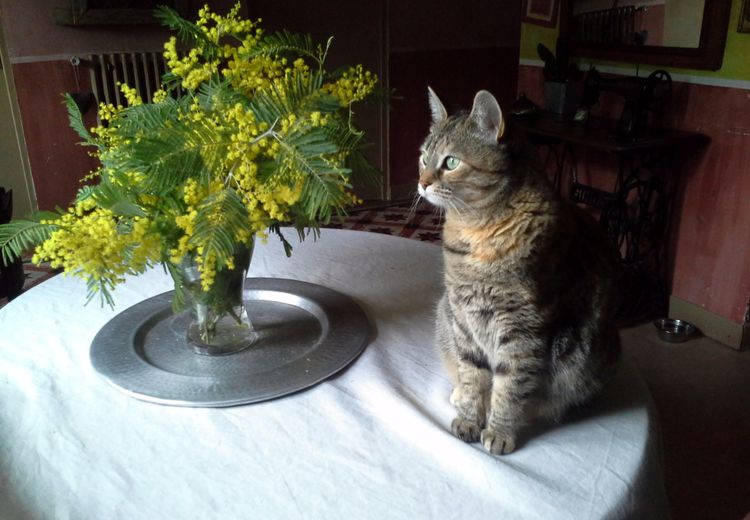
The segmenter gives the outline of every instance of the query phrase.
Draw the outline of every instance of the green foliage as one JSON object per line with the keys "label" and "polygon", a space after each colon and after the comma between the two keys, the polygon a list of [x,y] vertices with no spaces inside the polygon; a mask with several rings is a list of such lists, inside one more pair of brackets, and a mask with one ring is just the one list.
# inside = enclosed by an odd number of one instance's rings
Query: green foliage
{"label": "green foliage", "polygon": [[174,286],[174,292],[171,304],[173,312],[177,313],[185,307],[186,301],[185,280],[183,270],[171,263],[165,261],[164,268],[172,278]]}
{"label": "green foliage", "polygon": [[226,189],[210,194],[199,206],[194,232],[190,239],[191,243],[198,247],[202,247],[204,257],[213,257],[216,263],[222,265],[233,255],[237,245],[237,237],[246,228],[246,210],[241,198],[234,190]]}
{"label": "green foliage", "polygon": [[199,179],[202,184],[207,183],[211,175],[222,170],[227,148],[231,142],[230,138],[209,121],[205,121],[178,122],[173,126],[165,125],[146,134],[121,148],[121,153],[114,157],[112,164],[107,164],[107,158],[103,158],[104,166],[113,166],[119,169],[136,171],[145,176],[144,190],[161,194],[168,192],[191,178]]}
{"label": "green foliage", "polygon": [[0,251],[4,265],[9,265],[16,259],[21,257],[23,253],[33,248],[38,244],[44,242],[57,227],[53,224],[41,222],[53,221],[59,218],[59,214],[51,212],[36,212],[23,219],[19,219],[0,226]]}
{"label": "green foliage", "polygon": [[275,56],[292,57],[299,55],[308,57],[316,61],[321,69],[322,68],[332,41],[332,37],[328,39],[325,47],[316,44],[309,35],[303,35],[292,33],[286,30],[282,30],[268,35],[262,39],[262,44],[244,55],[250,59],[261,56]]}
{"label": "green foliage", "polygon": [[156,18],[160,20],[162,24],[177,32],[180,39],[200,48],[207,59],[215,59],[220,56],[220,47],[209,39],[207,37],[204,31],[194,23],[184,19],[173,9],[167,6],[162,5],[157,7],[154,14]]}
{"label": "green foliage", "polygon": [[277,235],[283,245],[286,256],[289,257],[292,255],[293,247],[290,242],[286,239],[281,230],[281,227],[277,222],[269,227],[269,231]]}
{"label": "green foliage", "polygon": [[37,253],[71,273],[87,278],[89,300],[98,294],[103,302],[112,304],[111,291],[125,274],[136,274],[157,263],[162,263],[175,281],[175,307],[182,305],[184,282],[178,264],[187,257],[200,265],[202,282],[218,280],[221,270],[231,264],[238,247],[250,243],[255,233],[268,229],[278,235],[288,255],[293,249],[281,232],[281,226],[292,225],[301,239],[319,233],[319,227],[356,200],[350,192],[352,171],[367,171],[362,149],[363,135],[352,123],[352,105],[371,93],[376,78],[358,66],[330,73],[324,67],[332,39],[320,45],[309,36],[280,31],[261,37],[254,22],[238,19],[238,6],[223,17],[202,8],[196,23],[183,19],[170,7],[158,7],[156,16],[192,49],[178,48],[173,38],[164,44],[168,71],[162,76],[162,91],[150,103],[141,103],[132,87],[120,86],[129,104],[126,108],[107,106],[100,108],[101,125],[89,130],[71,95],[64,95],[71,126],[100,161],[100,169],[86,179],[94,184],[82,186],[71,209],[60,214],[40,214],[0,226],[0,251],[4,261],[20,255],[23,251],[37,247]]}
{"label": "green foliage", "polygon": [[292,114],[302,115],[315,111],[326,113],[334,112],[340,108],[339,101],[331,95],[320,90],[324,80],[324,75],[320,72],[312,72],[309,78],[304,76],[301,72],[297,71],[279,82],[273,88],[257,94],[250,100],[249,105],[257,120],[268,124],[272,124],[287,115]]}
{"label": "green foliage", "polygon": [[195,94],[195,98],[204,110],[222,110],[237,104],[248,105],[249,101],[247,97],[242,93],[232,88],[228,81],[211,78],[210,80],[201,85]]}
{"label": "green foliage", "polygon": [[288,169],[293,172],[304,172],[307,178],[300,201],[300,217],[312,222],[316,221],[329,222],[333,211],[342,210],[348,199],[344,188],[348,187],[347,176],[349,170],[341,167],[326,159],[326,155],[336,151],[337,147],[323,128],[315,128],[306,132],[296,131],[291,132],[282,143],[282,151],[277,158],[277,169],[282,172]]}
{"label": "green foliage", "polygon": [[98,295],[99,297],[101,306],[107,305],[114,308],[114,300],[111,294],[115,287],[115,283],[112,281],[100,278],[88,277],[86,281],[87,288],[86,305]]}
{"label": "green foliage", "polygon": [[186,97],[178,99],[167,97],[161,102],[128,106],[121,111],[121,116],[118,120],[118,134],[127,139],[147,135],[151,132],[162,130],[164,126],[171,126],[178,122],[181,114],[185,112],[190,100]]}
{"label": "green foliage", "polygon": [[82,120],[82,116],[80,110],[72,97],[68,92],[63,95],[65,105],[68,113],[71,127],[82,138],[87,145],[92,142],[92,137]]}
{"label": "green foliage", "polygon": [[99,184],[91,189],[91,195],[99,207],[105,208],[120,216],[131,217],[144,217],[148,214],[132,199],[134,199],[128,191],[120,185],[111,182],[105,176]]}

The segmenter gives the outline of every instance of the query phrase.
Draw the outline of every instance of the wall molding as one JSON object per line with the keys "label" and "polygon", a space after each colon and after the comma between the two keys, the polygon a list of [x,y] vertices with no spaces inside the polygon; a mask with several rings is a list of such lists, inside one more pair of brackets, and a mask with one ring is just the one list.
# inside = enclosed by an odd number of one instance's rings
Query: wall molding
{"label": "wall molding", "polygon": [[688,302],[672,295],[669,299],[669,306],[668,317],[675,319],[682,319],[695,325],[704,335],[736,350],[744,350],[750,347],[750,328],[749,324],[738,323],[713,313],[700,306]]}
{"label": "wall molding", "polygon": [[10,57],[10,63],[12,64],[35,63],[39,62],[56,61],[68,61],[72,58],[76,56],[80,56],[80,54],[66,53],[68,54],[44,55],[36,56],[32,56]]}
{"label": "wall molding", "polygon": [[[673,81],[677,82],[702,85],[746,90],[750,90],[750,81],[721,78],[709,76],[692,75],[670,71]],[[594,64],[600,72],[630,76],[638,75],[645,76],[660,68],[648,67],[630,67],[626,66],[622,67]],[[520,58],[519,65],[525,66],[540,67],[544,67],[544,62],[536,59],[530,59]]]}
{"label": "wall molding", "polygon": [[[45,62],[51,62],[64,61],[69,62],[73,57],[83,58],[95,53],[97,52],[83,52],[47,55],[39,55],[12,57],[9,60],[12,65],[21,64]],[[164,49],[160,47],[152,50],[122,51],[106,51],[106,54],[138,54],[148,52],[156,52],[161,53]]]}

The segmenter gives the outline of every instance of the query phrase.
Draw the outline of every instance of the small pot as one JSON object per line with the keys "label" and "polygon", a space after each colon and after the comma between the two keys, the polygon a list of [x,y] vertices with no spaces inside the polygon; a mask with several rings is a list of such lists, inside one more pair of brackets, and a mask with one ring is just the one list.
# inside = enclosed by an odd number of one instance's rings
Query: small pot
{"label": "small pot", "polygon": [[572,118],[581,104],[584,84],[578,81],[567,81],[563,82],[553,81],[546,81],[544,85],[545,89],[545,108],[550,112],[561,115],[564,118]]}
{"label": "small pot", "polygon": [[660,338],[664,341],[675,343],[686,341],[688,339],[694,334],[696,330],[695,326],[688,322],[683,320],[663,318],[655,321],[654,324],[657,329],[657,332]]}

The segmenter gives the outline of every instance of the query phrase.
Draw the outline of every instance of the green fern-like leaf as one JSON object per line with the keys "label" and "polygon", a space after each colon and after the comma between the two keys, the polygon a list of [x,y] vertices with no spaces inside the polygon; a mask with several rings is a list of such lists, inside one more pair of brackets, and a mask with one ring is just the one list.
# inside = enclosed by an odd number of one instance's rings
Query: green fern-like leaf
{"label": "green fern-like leaf", "polygon": [[165,6],[158,6],[155,11],[154,15],[164,25],[177,32],[180,39],[187,43],[198,46],[202,51],[204,57],[210,61],[220,56],[221,48],[213,42],[209,40],[203,31],[195,24],[183,18],[172,8]]}
{"label": "green fern-like leaf", "polygon": [[114,309],[115,303],[111,293],[115,289],[115,284],[107,280],[94,277],[89,277],[86,279],[87,289],[87,294],[85,304],[88,305],[98,294],[100,301],[102,308],[105,304]]}
{"label": "green fern-like leaf", "polygon": [[220,111],[226,108],[231,107],[239,103],[243,105],[248,105],[248,101],[247,97],[232,87],[227,80],[210,79],[201,85],[196,93],[195,97],[202,108],[207,111]]}
{"label": "green fern-like leaf", "polygon": [[134,139],[159,129],[166,125],[173,125],[178,123],[180,114],[186,110],[189,102],[188,98],[175,99],[168,96],[163,102],[154,104],[148,103],[130,106],[122,110],[118,119],[118,134],[126,138]]}
{"label": "green fern-like leaf", "polygon": [[351,152],[346,161],[347,167],[352,171],[352,183],[360,183],[369,186],[380,186],[382,183],[382,172],[377,168],[366,158],[361,149],[358,149]]}
{"label": "green fern-like leaf", "polygon": [[133,200],[133,196],[120,186],[112,183],[105,178],[100,184],[91,189],[91,195],[100,207],[108,209],[117,215],[129,217],[142,217],[147,215],[141,207]]}
{"label": "green fern-like leaf", "polygon": [[230,137],[218,129],[209,120],[181,122],[171,126],[164,126],[153,130],[139,139],[134,145],[121,147],[122,153],[115,157],[103,158],[103,163],[114,170],[139,172],[145,175],[147,180],[144,184],[144,190],[165,193],[172,192],[189,178],[199,179],[202,183],[206,183],[209,177],[218,175],[223,169],[226,158],[226,151],[231,142]]}
{"label": "green fern-like leaf", "polygon": [[250,59],[262,56],[269,56],[302,55],[311,58],[321,66],[325,57],[325,52],[312,39],[310,35],[305,35],[292,33],[286,30],[276,32],[272,33],[261,40],[260,44],[241,57]]}
{"label": "green fern-like leaf", "polygon": [[44,242],[57,228],[56,224],[45,223],[41,221],[53,221],[59,218],[59,214],[51,212],[38,212],[24,219],[13,220],[9,223],[0,225],[0,254],[5,265],[10,265],[15,259],[20,258],[23,253],[34,248]]}
{"label": "green fern-like leaf", "polygon": [[277,159],[277,167],[282,175],[288,168],[290,174],[301,173],[306,177],[298,208],[301,213],[297,216],[310,223],[321,221],[326,222],[330,220],[333,211],[343,210],[348,198],[343,190],[347,185],[349,170],[338,166],[325,155],[336,153],[338,149],[336,143],[332,142],[325,128],[299,129],[292,130],[281,142],[281,150]]}
{"label": "green fern-like leaf", "polygon": [[168,71],[162,75],[161,80],[161,84],[164,90],[168,92],[179,92],[182,84],[182,78],[173,73]]}
{"label": "green fern-like leaf", "polygon": [[84,185],[79,188],[76,195],[75,199],[75,203],[81,202],[89,198],[93,197],[94,189],[94,185]]}
{"label": "green fern-like leaf", "polygon": [[348,121],[343,121],[340,119],[333,119],[323,128],[328,138],[337,145],[340,151],[347,153],[359,149],[364,133],[351,126]]}
{"label": "green fern-like leaf", "polygon": [[185,281],[183,271],[169,262],[164,262],[163,265],[172,278],[174,287],[174,293],[172,299],[172,309],[174,313],[177,313],[183,309],[184,309],[186,302]]}
{"label": "green fern-like leaf", "polygon": [[203,248],[204,256],[211,255],[215,257],[217,265],[222,265],[234,254],[237,236],[245,229],[247,221],[247,213],[241,197],[234,190],[224,189],[211,194],[199,206],[195,221],[194,232],[190,239],[191,244]]}
{"label": "green fern-like leaf", "polygon": [[276,85],[271,89],[256,94],[248,105],[253,112],[256,120],[264,122],[270,125],[290,114],[303,115],[316,111],[324,113],[333,113],[340,108],[339,102],[335,97],[320,90],[324,78],[322,73],[314,72],[307,76],[297,72]]}
{"label": "green fern-like leaf", "polygon": [[291,257],[292,252],[293,248],[291,244],[282,233],[280,224],[276,223],[269,226],[269,231],[277,235],[282,243],[285,253],[287,257]]}
{"label": "green fern-like leaf", "polygon": [[93,145],[93,138],[83,122],[81,113],[77,105],[71,95],[65,92],[63,102],[67,110],[71,127],[85,142],[81,144]]}

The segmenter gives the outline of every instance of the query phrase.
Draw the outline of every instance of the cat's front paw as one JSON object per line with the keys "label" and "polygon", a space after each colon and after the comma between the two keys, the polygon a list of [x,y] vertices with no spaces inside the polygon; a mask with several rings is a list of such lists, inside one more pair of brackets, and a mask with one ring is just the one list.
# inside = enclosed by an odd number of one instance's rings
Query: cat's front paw
{"label": "cat's front paw", "polygon": [[513,436],[506,432],[498,432],[488,428],[481,430],[481,442],[485,448],[491,453],[497,455],[503,455],[508,454],[515,450],[515,440]]}
{"label": "cat's front paw", "polygon": [[479,441],[481,428],[476,422],[458,417],[452,421],[451,428],[452,433],[457,437],[462,440],[469,443]]}
{"label": "cat's front paw", "polygon": [[459,408],[463,400],[464,400],[460,386],[456,386],[451,393],[449,400],[450,404],[457,408]]}

